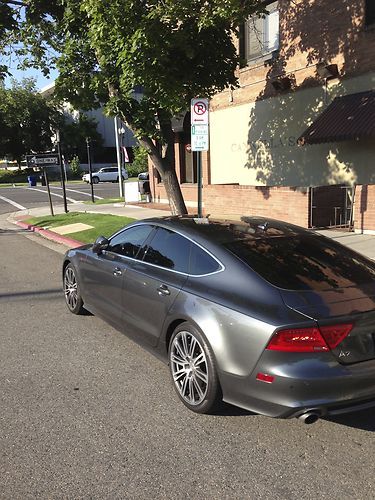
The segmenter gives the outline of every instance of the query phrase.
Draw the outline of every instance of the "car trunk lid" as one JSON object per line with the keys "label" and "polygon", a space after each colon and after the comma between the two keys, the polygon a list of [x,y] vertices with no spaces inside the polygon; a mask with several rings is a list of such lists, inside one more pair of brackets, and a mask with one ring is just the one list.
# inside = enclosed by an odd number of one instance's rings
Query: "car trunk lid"
{"label": "car trunk lid", "polygon": [[352,325],[348,335],[331,351],[338,361],[343,364],[348,364],[375,359],[375,286],[372,282],[358,287],[354,286],[320,291],[304,290],[296,291],[282,290],[281,294],[286,305],[290,308],[316,321],[323,336],[326,328],[335,325]]}

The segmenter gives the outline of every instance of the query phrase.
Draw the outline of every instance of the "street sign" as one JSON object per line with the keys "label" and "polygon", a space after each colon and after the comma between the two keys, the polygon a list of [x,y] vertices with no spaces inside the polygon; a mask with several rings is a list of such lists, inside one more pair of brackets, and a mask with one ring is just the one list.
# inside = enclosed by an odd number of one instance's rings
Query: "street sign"
{"label": "street sign", "polygon": [[41,154],[27,155],[26,156],[27,163],[29,167],[47,167],[58,166],[60,165],[59,158],[58,154],[50,153],[43,153],[45,154]]}
{"label": "street sign", "polygon": [[208,125],[191,125],[191,151],[208,151],[209,147],[209,130]]}
{"label": "street sign", "polygon": [[209,103],[207,98],[195,98],[191,100],[191,125],[200,124],[204,125],[208,125],[209,121]]}

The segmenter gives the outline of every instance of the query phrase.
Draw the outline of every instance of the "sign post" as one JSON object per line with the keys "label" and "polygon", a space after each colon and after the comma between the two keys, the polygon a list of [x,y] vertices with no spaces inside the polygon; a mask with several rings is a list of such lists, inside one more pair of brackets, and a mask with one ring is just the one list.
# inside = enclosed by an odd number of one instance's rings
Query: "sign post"
{"label": "sign post", "polygon": [[50,189],[48,176],[46,167],[42,167],[43,173],[48,194],[49,201],[51,213],[52,216],[54,216],[53,206],[52,201]]}
{"label": "sign post", "polygon": [[47,170],[48,167],[56,167],[60,166],[60,159],[58,154],[54,153],[44,153],[40,154],[26,155],[26,159],[28,167],[37,167],[41,168],[44,177],[44,181],[46,186],[49,200],[51,215],[54,216],[54,212],[53,207],[51,195]]}
{"label": "sign post", "polygon": [[196,98],[191,100],[191,148],[196,159],[197,169],[198,200],[198,217],[202,217],[202,174],[201,151],[208,151],[209,147],[209,104],[207,98]]}
{"label": "sign post", "polygon": [[88,161],[89,173],[89,177],[91,193],[91,197],[92,203],[95,203],[94,192],[93,188],[92,175],[92,165],[90,147],[90,138],[86,136],[87,152]]}

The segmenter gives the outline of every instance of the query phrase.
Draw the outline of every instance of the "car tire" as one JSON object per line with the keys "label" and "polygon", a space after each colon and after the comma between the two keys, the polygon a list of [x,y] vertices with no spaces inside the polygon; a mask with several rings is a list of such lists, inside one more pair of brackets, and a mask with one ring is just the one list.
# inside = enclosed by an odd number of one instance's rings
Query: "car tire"
{"label": "car tire", "polygon": [[219,408],[222,401],[222,394],[217,374],[216,364],[211,347],[201,333],[190,323],[184,322],[178,326],[171,337],[168,354],[170,371],[173,385],[179,397],[186,407],[197,413],[213,413]]}
{"label": "car tire", "polygon": [[92,177],[92,183],[94,184],[98,184],[99,182],[99,178],[95,176],[96,177]]}
{"label": "car tire", "polygon": [[70,312],[77,315],[82,314],[84,310],[82,297],[80,291],[80,287],[77,278],[77,274],[75,269],[71,263],[69,263],[64,270],[63,284],[65,300],[67,306]]}

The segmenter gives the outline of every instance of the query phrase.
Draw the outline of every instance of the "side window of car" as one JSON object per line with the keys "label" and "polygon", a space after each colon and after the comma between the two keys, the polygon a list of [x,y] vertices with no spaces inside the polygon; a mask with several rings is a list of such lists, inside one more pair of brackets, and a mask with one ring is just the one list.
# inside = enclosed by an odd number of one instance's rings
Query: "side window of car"
{"label": "side window of car", "polygon": [[158,266],[185,273],[188,273],[191,244],[190,240],[170,230],[162,228],[158,228],[151,241],[145,246],[145,254],[143,260]]}
{"label": "side window of car", "polygon": [[139,251],[142,246],[154,228],[148,225],[139,225],[125,230],[113,237],[110,241],[109,246],[107,250],[114,253],[127,257],[136,258]]}
{"label": "side window of car", "polygon": [[192,244],[191,254],[190,259],[190,270],[189,274],[197,276],[200,275],[204,275],[213,273],[219,270],[221,266],[218,261],[217,261],[201,248],[195,244]]}

